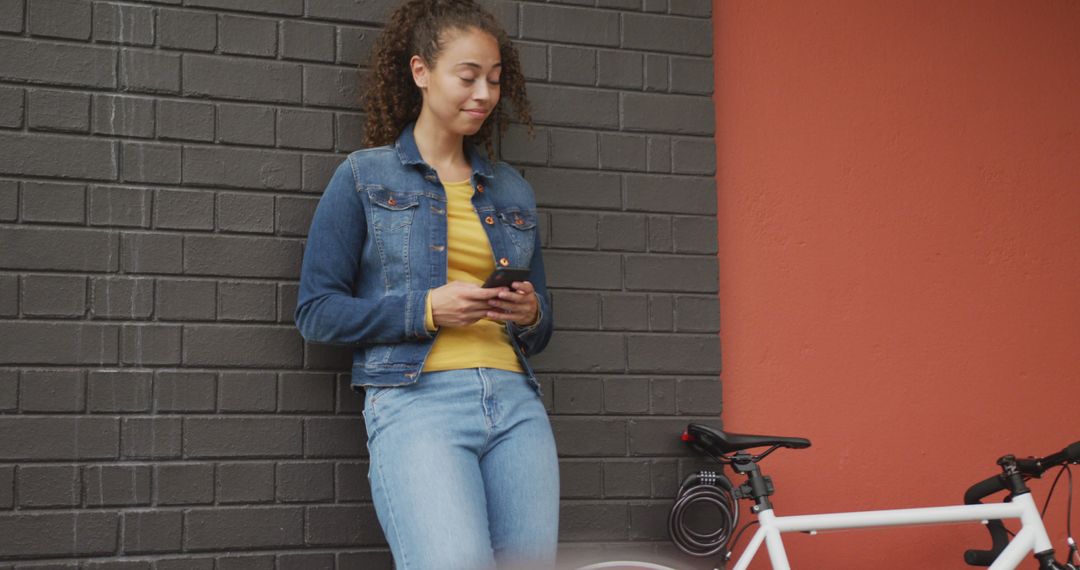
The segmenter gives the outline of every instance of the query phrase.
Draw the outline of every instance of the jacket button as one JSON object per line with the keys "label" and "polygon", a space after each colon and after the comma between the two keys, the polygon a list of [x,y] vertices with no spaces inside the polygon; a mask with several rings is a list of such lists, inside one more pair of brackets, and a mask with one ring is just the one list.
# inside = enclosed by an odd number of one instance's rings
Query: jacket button
{"label": "jacket button", "polygon": [[503,266],[507,266],[510,264],[509,263],[508,259],[504,257],[499,259],[499,264]]}
{"label": "jacket button", "polygon": [[485,218],[485,224],[486,222],[489,226],[490,225],[494,224],[494,218],[490,215]]}
{"label": "jacket button", "polygon": [[482,184],[477,184],[477,191],[481,193],[485,192],[484,191],[484,188]]}
{"label": "jacket button", "polygon": [[392,206],[396,204],[396,200],[393,198],[389,198],[388,200],[388,204]]}
{"label": "jacket button", "polygon": [[514,223],[517,225],[521,225],[524,223],[522,219],[518,217],[516,217]]}

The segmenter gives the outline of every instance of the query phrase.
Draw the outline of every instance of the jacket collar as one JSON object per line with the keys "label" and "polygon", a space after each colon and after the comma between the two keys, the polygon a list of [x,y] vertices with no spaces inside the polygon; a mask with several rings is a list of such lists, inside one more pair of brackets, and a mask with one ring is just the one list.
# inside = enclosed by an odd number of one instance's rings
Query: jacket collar
{"label": "jacket collar", "polygon": [[[395,143],[395,149],[402,164],[414,166],[419,165],[428,170],[434,170],[422,158],[415,141],[414,131],[415,120],[405,126]],[[494,178],[488,160],[470,143],[466,142],[464,146],[474,174],[488,178]]]}

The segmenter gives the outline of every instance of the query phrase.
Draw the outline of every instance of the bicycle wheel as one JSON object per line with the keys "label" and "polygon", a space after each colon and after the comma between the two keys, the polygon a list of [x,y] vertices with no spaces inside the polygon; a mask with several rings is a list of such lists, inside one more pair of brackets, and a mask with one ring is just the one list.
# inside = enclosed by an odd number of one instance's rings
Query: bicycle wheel
{"label": "bicycle wheel", "polygon": [[673,568],[654,563],[639,561],[608,561],[586,565],[575,570],[677,570]]}

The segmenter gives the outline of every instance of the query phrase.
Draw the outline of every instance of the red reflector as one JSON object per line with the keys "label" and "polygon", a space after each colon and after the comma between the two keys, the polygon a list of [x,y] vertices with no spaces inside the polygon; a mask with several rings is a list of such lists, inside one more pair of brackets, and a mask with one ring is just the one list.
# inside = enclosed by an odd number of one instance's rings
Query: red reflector
{"label": "red reflector", "polygon": [[682,441],[686,442],[694,440],[694,437],[692,436],[687,432],[683,432],[681,439]]}

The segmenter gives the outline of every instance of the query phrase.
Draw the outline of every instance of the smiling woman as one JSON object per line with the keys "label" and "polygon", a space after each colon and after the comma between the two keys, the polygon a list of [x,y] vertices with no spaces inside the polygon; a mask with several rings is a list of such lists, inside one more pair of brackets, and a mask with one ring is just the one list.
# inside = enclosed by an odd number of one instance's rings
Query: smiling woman
{"label": "smiling woman", "polygon": [[[501,104],[504,93],[513,101],[518,119],[532,127],[517,53],[493,17],[471,0],[411,0],[396,11],[377,42],[367,97],[366,148],[352,153],[338,169],[325,190],[314,215],[304,257],[296,317],[297,325],[306,340],[354,346],[352,387],[363,390],[372,501],[398,569],[483,569],[521,565],[531,569],[554,567],[558,533],[559,475],[554,435],[528,358],[546,348],[553,326],[532,188],[510,165],[492,159],[491,129],[507,127]],[[485,279],[498,268],[522,269],[527,277],[504,286],[484,287]]]}

